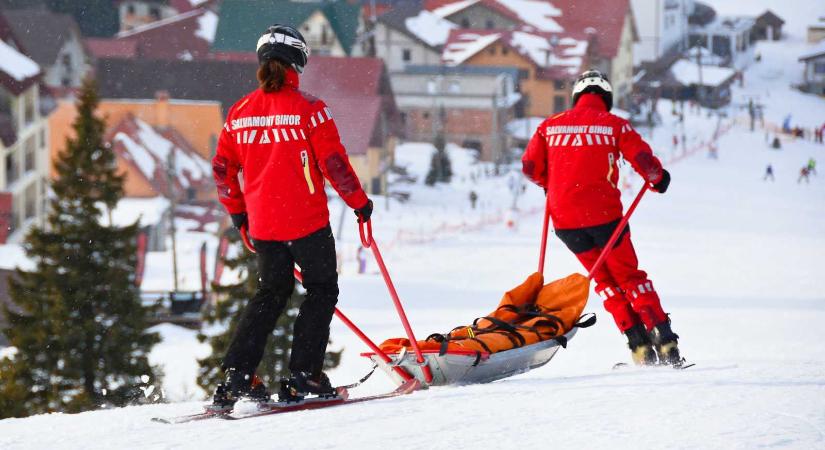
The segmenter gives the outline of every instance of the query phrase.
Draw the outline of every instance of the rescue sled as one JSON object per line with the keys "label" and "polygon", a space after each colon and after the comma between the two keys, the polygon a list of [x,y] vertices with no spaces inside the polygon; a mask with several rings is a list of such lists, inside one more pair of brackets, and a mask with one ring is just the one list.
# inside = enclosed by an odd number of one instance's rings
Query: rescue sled
{"label": "rescue sled", "polygon": [[475,320],[469,325],[457,327],[447,333],[431,335],[426,339],[417,343],[425,361],[419,363],[408,338],[387,339],[380,347],[391,360],[387,361],[375,352],[361,354],[388,373],[398,384],[404,381],[395,370],[399,366],[420,381],[425,378],[422,368],[429,367],[432,373],[431,385],[469,384],[490,382],[528,371],[548,363],[574,336],[578,328],[587,327],[595,323],[595,315],[583,321],[581,315],[589,295],[589,281],[582,275],[574,274],[545,285],[541,273],[534,273],[518,286],[505,293],[496,310]]}
{"label": "rescue sled", "polygon": [[[486,383],[514,376],[540,367],[548,363],[561,348],[565,348],[579,327],[585,328],[595,323],[595,316],[593,316],[560,337],[519,348],[496,353],[466,351],[449,351],[443,354],[436,350],[423,351],[426,365],[431,368],[433,378],[429,385],[434,386],[475,384]],[[418,380],[424,380],[422,364],[418,363],[414,354],[405,349],[397,353],[387,354],[393,361],[385,364],[375,352],[361,353],[384,371],[399,386],[405,381],[393,368],[397,366],[402,368]]]}

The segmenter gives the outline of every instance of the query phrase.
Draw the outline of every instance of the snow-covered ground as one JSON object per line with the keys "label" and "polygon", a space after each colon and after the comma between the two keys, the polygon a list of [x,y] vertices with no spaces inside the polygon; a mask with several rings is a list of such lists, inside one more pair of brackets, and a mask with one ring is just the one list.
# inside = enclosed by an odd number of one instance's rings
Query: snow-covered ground
{"label": "snow-covered ground", "polygon": [[[149,418],[197,412],[201,403],[191,401],[71,415],[55,414],[0,421],[0,448],[151,448],[166,449],[255,447],[300,449],[335,448],[464,448],[562,445],[567,448],[825,448],[825,299],[821,258],[825,249],[825,174],[811,177],[810,183],[797,183],[798,172],[810,157],[825,162],[825,146],[801,140],[784,139],[781,152],[769,149],[762,129],[751,133],[741,121],[718,139],[718,159],[710,159],[700,144],[708,141],[718,123],[715,116],[685,114],[686,149],[701,149],[686,156],[670,139],[683,133],[666,101],[659,104],[663,127],[645,131],[674,178],[666,195],[647,194],[630,224],[641,264],[655,283],[672,320],[685,356],[698,365],[683,372],[661,369],[611,371],[613,363],[630,359],[623,340],[594,294],[587,309],[599,315],[598,325],[581,331],[549,365],[529,373],[486,385],[434,389],[391,400],[235,422],[211,421],[172,426],[151,423]],[[403,188],[413,195],[407,204],[376,202],[375,233],[419,338],[466,323],[494,308],[503,292],[518,283],[536,267],[543,195],[531,185],[519,200],[515,228],[503,225],[512,201],[510,177],[489,178],[458,149],[450,148],[457,174],[452,185],[429,188],[420,185],[430,158],[426,146],[407,146],[398,159],[420,177],[419,183]],[[790,90],[787,86],[799,74],[791,49],[806,46],[793,38],[787,42],[758,44],[764,60],[745,73],[745,85],[734,89],[734,99],[759,94],[769,122],[781,121],[791,109],[799,120],[825,121],[825,100]],[[403,335],[381,279],[371,266],[366,275],[357,275],[353,259],[344,261],[339,307],[376,340]],[[152,363],[163,365],[167,376],[164,387],[169,400],[180,401],[204,394],[194,389],[194,360],[209,349],[194,341],[194,333],[167,324],[155,328],[165,339],[152,353]],[[332,327],[333,348],[345,348],[340,367],[330,373],[335,383],[354,382],[371,367],[359,354],[365,347],[337,320]],[[555,237],[548,248],[548,280],[581,270],[576,260]],[[349,210],[339,240],[343,253],[353,253],[357,239]],[[357,396],[389,390],[393,385],[380,373],[352,394]],[[479,193],[480,209],[470,210],[468,195],[472,189]],[[761,180],[766,164],[773,164],[776,182]],[[633,177],[624,201],[630,201],[638,188],[638,177]],[[333,206],[334,228],[340,219]],[[781,3],[773,10],[783,16]]]}

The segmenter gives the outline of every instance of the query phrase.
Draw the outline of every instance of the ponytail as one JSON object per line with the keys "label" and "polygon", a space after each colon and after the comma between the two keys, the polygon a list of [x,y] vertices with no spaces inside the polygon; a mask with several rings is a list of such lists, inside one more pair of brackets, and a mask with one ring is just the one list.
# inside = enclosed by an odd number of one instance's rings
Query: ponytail
{"label": "ponytail", "polygon": [[284,64],[276,60],[271,60],[260,65],[257,71],[257,77],[260,87],[264,92],[269,93],[279,91],[283,86],[285,81],[287,68]]}

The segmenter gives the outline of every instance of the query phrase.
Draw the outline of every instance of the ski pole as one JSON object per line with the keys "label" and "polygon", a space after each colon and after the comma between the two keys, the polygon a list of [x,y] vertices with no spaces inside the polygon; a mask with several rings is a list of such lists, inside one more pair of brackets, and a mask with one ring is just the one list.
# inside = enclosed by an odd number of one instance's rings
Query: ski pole
{"label": "ski pole", "polygon": [[433,380],[431,369],[425,361],[398,295],[377,245],[373,238],[371,220],[363,222],[359,220],[359,232],[362,245],[367,248],[371,249],[377,262],[398,314],[416,356],[418,364],[422,365],[422,369],[426,382],[429,383]]}
{"label": "ski pole", "polygon": [[615,244],[628,222],[631,215],[632,215],[644,194],[646,193],[649,188],[649,183],[645,182],[644,185],[636,197],[620,222],[614,231],[599,257],[590,270],[588,274],[588,279],[592,279],[597,269],[603,264],[607,257],[612,251]]}
{"label": "ski pole", "polygon": [[538,272],[543,275],[544,273],[545,258],[548,236],[550,214],[549,213],[549,194],[546,193],[545,210],[543,224],[541,243],[541,248],[539,258]]}
{"label": "ski pole", "polygon": [[[335,315],[375,353],[386,363],[390,364],[394,361],[382,350],[336,307],[335,309]],[[240,230],[242,240],[246,248],[252,253],[257,253],[249,238],[247,230],[244,225]],[[396,372],[405,382],[415,378],[400,366],[392,366]],[[294,268],[294,278],[303,285],[303,277],[301,272],[296,268]]]}

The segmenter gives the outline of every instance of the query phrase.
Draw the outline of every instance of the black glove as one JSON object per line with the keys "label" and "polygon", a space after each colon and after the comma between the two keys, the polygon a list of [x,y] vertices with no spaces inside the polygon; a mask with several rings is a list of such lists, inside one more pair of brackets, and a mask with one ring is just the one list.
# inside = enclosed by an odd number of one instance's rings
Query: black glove
{"label": "black glove", "polygon": [[657,183],[653,185],[653,190],[659,193],[665,193],[667,190],[671,180],[671,176],[667,170],[663,169],[661,179]]}
{"label": "black glove", "polygon": [[364,223],[369,221],[373,210],[373,202],[368,199],[367,203],[363,207],[359,208],[354,211],[359,223]]}
{"label": "black glove", "polygon": [[248,224],[248,218],[247,213],[243,212],[245,213],[231,214],[231,219],[234,227],[239,230],[243,227]]}

